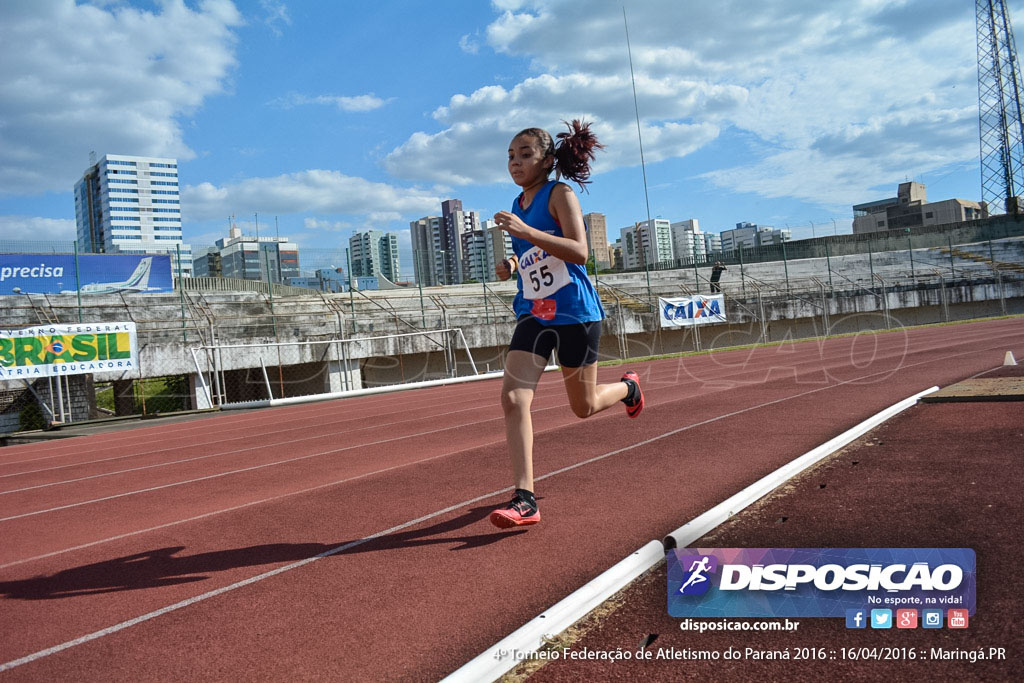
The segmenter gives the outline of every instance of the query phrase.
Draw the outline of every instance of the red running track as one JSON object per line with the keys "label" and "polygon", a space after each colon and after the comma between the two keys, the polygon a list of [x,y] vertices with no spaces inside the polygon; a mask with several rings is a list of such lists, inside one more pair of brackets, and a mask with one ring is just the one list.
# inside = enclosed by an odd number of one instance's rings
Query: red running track
{"label": "red running track", "polygon": [[[434,680],[448,673],[645,543],[670,531],[769,472],[903,398],[933,385],[946,385],[999,365],[1006,350],[1024,358],[1024,321],[1013,319],[794,344],[637,364],[648,406],[637,421],[614,409],[584,421],[571,415],[557,373],[543,377],[534,406],[537,486],[545,521],[529,530],[495,530],[485,518],[511,491],[496,381],[252,412],[0,450],[0,680],[220,680],[263,679]],[[602,381],[617,380],[622,368],[602,368]]]}

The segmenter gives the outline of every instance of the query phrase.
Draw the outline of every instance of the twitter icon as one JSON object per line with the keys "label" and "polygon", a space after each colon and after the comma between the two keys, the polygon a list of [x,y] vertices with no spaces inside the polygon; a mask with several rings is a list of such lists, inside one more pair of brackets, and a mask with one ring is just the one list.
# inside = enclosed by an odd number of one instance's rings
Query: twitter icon
{"label": "twitter icon", "polygon": [[871,609],[871,627],[877,629],[888,629],[892,628],[892,611],[889,609]]}

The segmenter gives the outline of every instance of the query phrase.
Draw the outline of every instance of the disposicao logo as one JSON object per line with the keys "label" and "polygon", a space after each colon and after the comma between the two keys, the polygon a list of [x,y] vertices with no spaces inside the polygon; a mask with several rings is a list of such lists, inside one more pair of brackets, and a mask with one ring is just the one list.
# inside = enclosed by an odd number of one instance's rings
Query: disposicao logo
{"label": "disposicao logo", "polygon": [[819,548],[717,549],[673,549],[668,555],[668,612],[675,617],[851,617],[853,611],[890,610],[895,608],[920,609],[929,607],[960,608],[973,615],[975,604],[975,555],[972,549],[870,548]]}

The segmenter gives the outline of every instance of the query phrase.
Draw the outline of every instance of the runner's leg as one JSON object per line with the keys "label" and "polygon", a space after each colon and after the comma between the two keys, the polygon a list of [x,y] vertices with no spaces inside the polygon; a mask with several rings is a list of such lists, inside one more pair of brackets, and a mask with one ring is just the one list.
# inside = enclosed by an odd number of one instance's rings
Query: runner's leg
{"label": "runner's leg", "polygon": [[513,350],[508,352],[506,358],[501,400],[505,421],[507,444],[515,481],[515,488],[533,491],[533,435],[532,420],[530,411],[536,387],[548,360],[532,352]]}
{"label": "runner's leg", "polygon": [[570,405],[574,413],[582,419],[602,411],[627,397],[629,390],[628,385],[620,381],[609,384],[597,384],[597,364],[592,364],[576,368],[562,368],[563,378]]}

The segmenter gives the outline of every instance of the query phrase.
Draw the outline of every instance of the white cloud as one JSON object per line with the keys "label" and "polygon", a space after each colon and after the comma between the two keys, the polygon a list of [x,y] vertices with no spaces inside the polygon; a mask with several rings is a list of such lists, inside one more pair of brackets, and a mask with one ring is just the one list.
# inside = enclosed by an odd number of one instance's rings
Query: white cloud
{"label": "white cloud", "polygon": [[278,37],[284,35],[280,25],[291,25],[291,20],[285,3],[274,0],[260,0],[260,4],[264,12],[263,23]]}
{"label": "white cloud", "polygon": [[[627,0],[626,5],[646,159],[650,162],[685,156],[730,132],[732,150],[702,176],[724,188],[775,197],[791,197],[824,204],[870,194],[870,188],[977,156],[975,39],[972,7],[957,0],[853,0],[841,3],[795,0],[766,3],[732,0],[709,3],[681,3],[676,0]],[[504,145],[518,129],[536,125],[556,133],[560,120],[586,115],[608,149],[598,157],[595,173],[639,163],[631,83],[621,1],[503,0],[491,3],[501,14],[485,30],[487,43],[498,53],[529,59],[536,74],[509,88],[490,86],[455,96],[433,113],[439,129],[416,132],[385,157],[385,168],[400,178],[464,184],[504,180]]]}
{"label": "white cloud", "polygon": [[119,5],[106,9],[69,0],[56,1],[0,4],[0,127],[0,194],[26,194],[68,190],[88,165],[89,151],[174,157],[187,160],[195,155],[184,141],[178,117],[198,108],[207,96],[223,91],[225,77],[235,64],[233,27],[241,24],[241,16],[229,0],[204,0],[195,11],[180,0],[164,0],[158,14]]}
{"label": "white cloud", "polygon": [[323,170],[309,170],[270,178],[252,178],[219,187],[207,182],[183,188],[181,192],[182,219],[194,221],[212,220],[235,214],[241,216],[253,214],[280,215],[303,213],[330,214],[350,214],[368,216],[384,216],[423,215],[436,211],[442,199],[435,192],[412,188],[403,188],[345,175],[337,171]]}
{"label": "white cloud", "polygon": [[467,35],[462,36],[459,41],[459,48],[468,54],[477,55],[480,49],[480,44],[476,36]]}
{"label": "white cloud", "polygon": [[330,95],[308,96],[292,93],[287,96],[275,99],[268,103],[271,106],[276,106],[287,109],[297,106],[312,104],[336,106],[340,110],[348,112],[365,112],[379,109],[393,99],[384,100],[372,93],[355,96],[334,96]]}
{"label": "white cloud", "polygon": [[[448,105],[436,109],[434,118],[450,127],[436,134],[417,133],[385,158],[385,167],[395,176],[461,185],[502,181],[506,176],[505,151],[512,136],[524,127],[540,126],[555,134],[564,128],[561,121],[567,118],[583,118],[594,123],[595,132],[608,149],[598,157],[594,170],[598,173],[605,169],[639,164],[631,85],[628,76],[597,76],[575,73],[562,76],[543,75],[525,80],[508,91],[500,86],[485,86],[470,95],[453,95]],[[651,142],[650,161],[688,154],[716,137],[719,129],[712,121],[718,114],[739,107],[747,99],[744,89],[667,77],[655,79],[641,76],[636,85],[643,95],[647,116],[643,128],[644,140]],[[708,121],[692,122],[698,113],[706,113]]]}
{"label": "white cloud", "polygon": [[701,176],[724,189],[740,189],[771,198],[790,197],[840,209],[850,206],[850,187],[859,189],[863,197],[875,186],[892,186],[895,180],[918,177],[931,171],[956,164],[977,155],[977,140],[961,135],[964,128],[976,126],[976,112],[969,109],[958,112],[941,111],[928,118],[907,116],[900,114],[873,118],[864,123],[845,126],[833,134],[817,138],[808,148],[788,149],[769,154],[748,164],[707,172]]}
{"label": "white cloud", "polygon": [[308,217],[304,219],[304,227],[309,230],[318,231],[335,232],[339,232],[352,229],[355,227],[352,223],[345,221],[333,221],[320,219],[312,217]]}
{"label": "white cloud", "polygon": [[74,241],[76,237],[76,225],[74,220],[9,215],[0,217],[0,233],[4,240],[25,241]]}

